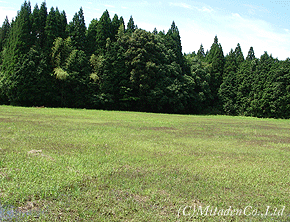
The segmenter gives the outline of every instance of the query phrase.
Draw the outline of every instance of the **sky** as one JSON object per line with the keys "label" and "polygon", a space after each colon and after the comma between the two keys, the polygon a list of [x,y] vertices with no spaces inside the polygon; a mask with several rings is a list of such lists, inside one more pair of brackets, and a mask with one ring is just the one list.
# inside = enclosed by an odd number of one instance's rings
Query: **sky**
{"label": "sky", "polygon": [[[83,9],[87,27],[93,18],[99,19],[106,8],[109,12],[112,19],[115,14],[123,17],[126,24],[132,14],[135,24],[140,28],[151,31],[156,27],[158,31],[163,31],[167,32],[174,20],[180,32],[183,53],[197,52],[202,43],[206,51],[210,49],[216,34],[226,56],[232,50],[240,43],[244,56],[246,57],[250,47],[254,48],[256,57],[260,57],[266,51],[274,57],[280,60],[284,60],[290,56],[290,1],[280,0],[253,1],[239,0],[232,1],[228,0],[216,0],[194,1],[184,0],[176,1],[172,0],[166,1],[151,0],[145,1],[121,0],[117,1],[79,0],[46,0],[48,11],[53,6],[65,11],[67,15],[68,22],[72,20],[73,15],[82,7]],[[10,21],[17,13],[24,1],[25,0],[0,0],[0,26],[7,15]],[[37,4],[40,6],[43,1],[31,0],[32,9]]]}

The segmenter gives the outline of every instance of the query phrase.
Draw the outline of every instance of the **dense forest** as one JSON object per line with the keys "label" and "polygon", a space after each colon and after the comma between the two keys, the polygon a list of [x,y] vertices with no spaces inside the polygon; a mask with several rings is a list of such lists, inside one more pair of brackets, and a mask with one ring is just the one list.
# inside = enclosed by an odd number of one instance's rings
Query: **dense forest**
{"label": "dense forest", "polygon": [[15,19],[10,22],[7,17],[0,30],[0,104],[27,106],[65,107],[155,112],[197,114],[220,114],[278,118],[290,118],[290,58],[283,61],[274,58],[266,52],[259,58],[255,57],[254,50],[251,46],[245,58],[239,44],[226,55],[225,55],[216,35],[209,51],[205,51],[202,44],[197,52],[189,54],[183,54],[179,31],[174,21],[167,32],[154,30],[150,32],[138,28],[134,23],[132,16],[126,26],[123,18],[116,15],[111,19],[107,9],[99,19],[93,19],[86,28],[82,7],[68,24],[65,12],[52,7],[48,13],[45,1],[40,6],[36,5],[32,11],[30,2],[25,2],[22,6]]}

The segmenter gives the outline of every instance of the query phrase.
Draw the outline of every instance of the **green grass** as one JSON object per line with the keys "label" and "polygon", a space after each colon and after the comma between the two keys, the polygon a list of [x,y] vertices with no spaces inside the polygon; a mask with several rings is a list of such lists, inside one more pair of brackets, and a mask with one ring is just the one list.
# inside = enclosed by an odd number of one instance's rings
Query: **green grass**
{"label": "green grass", "polygon": [[[42,108],[28,108],[0,106],[0,192],[1,204],[12,205],[20,209],[32,213],[24,220],[35,221],[179,221],[290,221],[290,120],[261,119],[245,117],[176,115],[127,112]],[[269,208],[268,217],[254,216],[217,216],[193,215],[193,210],[187,209],[183,216],[183,209],[187,206],[195,207],[193,205],[222,209],[244,209],[248,206],[263,214]],[[276,206],[280,211],[284,205],[285,209],[282,216],[270,216]],[[28,153],[33,150],[42,150],[38,152]],[[248,207],[246,213],[252,212]]]}

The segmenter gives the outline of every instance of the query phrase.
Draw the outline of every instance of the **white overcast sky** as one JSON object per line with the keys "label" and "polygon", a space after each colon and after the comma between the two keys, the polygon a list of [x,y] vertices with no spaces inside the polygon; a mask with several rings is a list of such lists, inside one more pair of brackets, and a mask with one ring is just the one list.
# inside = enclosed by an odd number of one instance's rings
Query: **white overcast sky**
{"label": "white overcast sky", "polygon": [[[115,13],[124,17],[126,24],[132,14],[135,23],[140,28],[151,31],[156,27],[158,31],[163,30],[167,31],[170,27],[173,19],[179,29],[181,37],[183,52],[187,53],[198,50],[201,43],[204,45],[205,50],[209,49],[216,34],[222,46],[225,55],[240,42],[245,57],[251,45],[253,46],[256,57],[259,57],[266,51],[274,57],[283,60],[290,57],[290,18],[289,14],[290,6],[290,1],[254,1],[238,0],[234,1],[224,0],[189,1],[189,0],[173,1],[137,1],[123,0],[119,1],[77,0],[46,0],[48,10],[53,6],[65,11],[69,22],[81,6],[83,8],[87,26],[93,18],[99,18],[107,8],[112,19]],[[0,0],[0,22],[3,23],[6,14],[10,21],[17,13],[24,1],[18,0]],[[43,1],[31,1],[32,9],[36,3],[40,6]]]}

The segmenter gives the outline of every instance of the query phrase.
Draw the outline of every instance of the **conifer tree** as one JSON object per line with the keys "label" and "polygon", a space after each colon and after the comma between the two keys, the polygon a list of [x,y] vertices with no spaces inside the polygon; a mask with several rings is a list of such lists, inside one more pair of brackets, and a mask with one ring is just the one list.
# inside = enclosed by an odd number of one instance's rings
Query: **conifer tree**
{"label": "conifer tree", "polygon": [[222,103],[223,109],[224,112],[229,115],[235,115],[236,113],[236,102],[237,86],[236,81],[238,68],[237,61],[236,53],[235,53],[232,48],[229,53],[225,58],[225,63],[224,67],[223,80],[220,86],[218,93],[220,99]]}
{"label": "conifer tree", "polygon": [[31,15],[31,6],[29,1],[28,3],[25,1],[21,8],[21,9],[15,21],[15,27],[16,35],[18,35],[18,40],[16,40],[16,45],[17,51],[18,51],[23,55],[28,52],[30,48],[33,44],[33,41],[31,37],[32,30]]}
{"label": "conifer tree", "polygon": [[47,11],[46,2],[43,2],[40,7],[38,16],[39,18],[39,24],[38,30],[39,44],[42,49],[43,47],[44,49],[46,40],[45,29],[47,17]]}
{"label": "conifer tree", "polygon": [[11,26],[9,22],[7,15],[4,21],[0,30],[0,52],[2,51],[8,38],[8,36]]}
{"label": "conifer tree", "polygon": [[54,41],[58,36],[58,32],[57,25],[58,27],[57,21],[55,9],[52,6],[50,10],[50,11],[47,17],[45,29],[46,42],[45,46],[46,46],[47,53],[49,54]]}
{"label": "conifer tree", "polygon": [[[67,19],[65,11],[63,9],[62,13],[61,11],[58,17],[57,16],[58,26],[58,37],[60,37],[64,39],[66,39],[68,37],[67,28]],[[58,8],[56,8],[56,13],[58,10]]]}
{"label": "conifer tree", "polygon": [[3,72],[7,74],[9,79],[9,74],[13,73],[14,68],[15,64],[19,61],[21,57],[27,53],[32,45],[33,44],[31,36],[32,31],[31,18],[31,8],[30,3],[25,2],[21,7],[21,9],[18,13],[16,17],[15,22],[12,22],[11,28],[9,32],[8,38],[6,40],[6,45],[7,47],[3,54],[3,63],[2,68]]}
{"label": "conifer tree", "polygon": [[224,76],[225,78],[228,74],[232,73],[236,73],[238,68],[237,59],[235,51],[234,52],[232,48],[229,53],[225,58],[224,72]]}
{"label": "conifer tree", "polygon": [[203,45],[201,44],[199,49],[197,53],[197,57],[200,59],[204,59],[205,58],[205,54]]}
{"label": "conifer tree", "polygon": [[255,59],[255,54],[253,48],[254,47],[250,47],[248,54],[246,58],[246,60],[251,61]]}
{"label": "conifer tree", "polygon": [[215,112],[222,109],[221,106],[220,99],[218,96],[218,91],[222,82],[223,78],[224,64],[224,56],[221,44],[217,42],[219,41],[218,40],[217,36],[215,36],[214,41],[208,54],[206,58],[207,62],[211,64],[211,82],[210,80],[211,92],[213,93],[213,97],[212,106]]}
{"label": "conifer tree", "polygon": [[177,63],[182,66],[183,64],[183,58],[182,49],[181,40],[178,28],[175,24],[175,22],[173,21],[170,29],[169,30],[166,35],[170,45],[168,46],[172,48],[177,58]]}
{"label": "conifer tree", "polygon": [[129,33],[133,33],[136,29],[136,25],[135,27],[134,21],[132,15],[131,15],[129,20],[127,26],[126,32]]}
{"label": "conifer tree", "polygon": [[76,49],[85,51],[85,46],[87,45],[86,38],[86,28],[84,16],[82,7],[79,11],[79,12],[74,15],[72,22],[69,23],[68,28],[68,33],[73,43],[73,44],[76,48]]}
{"label": "conifer tree", "polygon": [[112,20],[112,39],[110,40],[115,41],[117,40],[117,37],[116,37],[118,33],[119,28],[121,24],[121,21],[119,19],[117,14],[115,14]]}
{"label": "conifer tree", "polygon": [[97,51],[96,49],[96,54],[104,53],[105,51],[106,46],[106,42],[108,38],[112,39],[113,36],[112,31],[112,25],[110,17],[109,12],[106,10],[102,15],[97,25],[96,43]]}
{"label": "conifer tree", "polygon": [[238,66],[244,61],[244,57],[239,43],[238,43],[236,48],[234,52],[235,52],[235,54],[237,65]]}
{"label": "conifer tree", "polygon": [[34,8],[33,12],[31,16],[32,28],[32,36],[31,36],[33,40],[33,42],[34,44],[39,46],[39,33],[40,25],[39,10],[40,12],[38,5],[36,4]]}
{"label": "conifer tree", "polygon": [[86,52],[89,56],[96,52],[97,48],[96,41],[97,29],[98,21],[97,19],[93,19],[90,23],[87,30],[86,34],[87,44],[86,48]]}
{"label": "conifer tree", "polygon": [[58,8],[55,9],[52,7],[47,17],[45,29],[46,42],[45,47],[46,45],[46,50],[49,54],[53,45],[54,40],[58,37],[64,38],[67,36],[66,33],[66,28],[67,24],[66,15],[64,11],[61,14]]}

